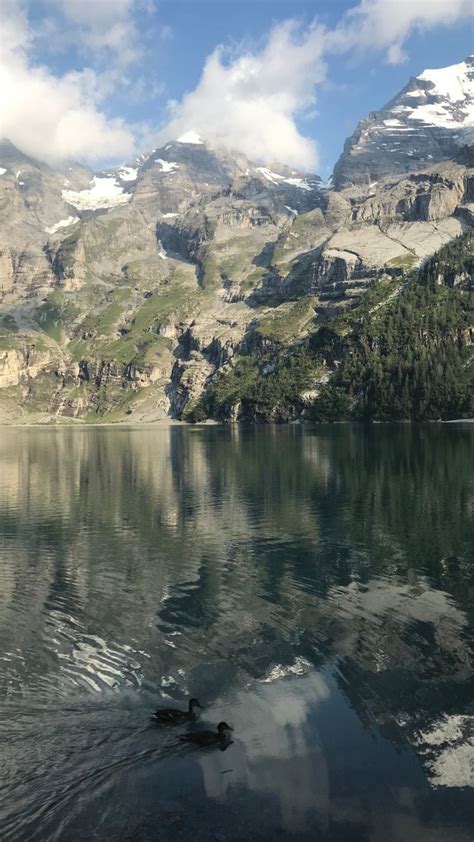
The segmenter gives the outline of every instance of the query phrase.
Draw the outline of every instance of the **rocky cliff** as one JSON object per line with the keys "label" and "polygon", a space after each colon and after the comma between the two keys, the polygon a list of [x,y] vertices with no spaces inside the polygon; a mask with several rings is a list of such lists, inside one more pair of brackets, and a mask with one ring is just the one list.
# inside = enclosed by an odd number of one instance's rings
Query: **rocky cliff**
{"label": "rocky cliff", "polygon": [[[369,141],[363,154],[355,155],[352,146],[335,168],[336,190],[315,177],[274,163],[270,168],[210,146],[193,133],[111,171],[94,174],[78,164],[56,170],[30,159],[6,141],[0,147],[0,414],[7,420],[44,417],[142,420],[189,415],[216,375],[231,368],[242,355],[258,356],[272,348],[294,347],[332,318],[351,309],[370,286],[397,283],[441,247],[472,225],[474,202],[474,166],[470,147],[459,147],[462,132],[454,144],[437,140],[437,155],[416,156],[424,131],[416,120],[412,133],[404,132],[403,151],[411,165],[399,165],[398,154],[387,152],[376,173]],[[442,107],[424,73],[392,103],[415,102],[414,89],[426,92],[426,107]],[[456,101],[451,112],[462,121],[468,104]]]}

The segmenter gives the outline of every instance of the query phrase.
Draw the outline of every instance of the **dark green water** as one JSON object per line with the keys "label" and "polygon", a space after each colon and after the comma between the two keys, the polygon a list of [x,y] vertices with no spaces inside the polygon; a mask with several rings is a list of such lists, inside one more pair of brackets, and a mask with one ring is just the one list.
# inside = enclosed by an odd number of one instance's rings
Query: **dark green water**
{"label": "dark green water", "polygon": [[[474,424],[420,426],[148,429],[4,429],[0,430],[0,836],[1,840],[325,840],[332,842],[472,842],[474,822],[474,683],[472,658],[474,638]],[[234,728],[234,742],[225,751],[196,749],[179,743],[180,731],[151,724],[148,714],[159,704],[185,700],[195,694],[205,706],[204,724],[226,719]]]}

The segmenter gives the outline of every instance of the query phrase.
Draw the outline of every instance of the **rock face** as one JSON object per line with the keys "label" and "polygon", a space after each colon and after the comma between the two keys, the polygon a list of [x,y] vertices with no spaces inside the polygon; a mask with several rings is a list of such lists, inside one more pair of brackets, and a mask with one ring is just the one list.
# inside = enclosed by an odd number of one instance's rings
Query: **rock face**
{"label": "rock face", "polygon": [[461,146],[474,141],[474,56],[470,56],[460,63],[446,68],[426,70],[419,76],[412,78],[404,89],[379,111],[370,114],[360,122],[355,132],[346,142],[343,153],[336,165],[333,176],[337,190],[352,185],[368,185],[385,177],[422,169],[454,156]]}
{"label": "rock face", "polygon": [[63,198],[63,190],[68,186],[80,188],[88,184],[93,174],[86,168],[77,164],[67,164],[61,171],[34,160],[25,155],[7,140],[0,140],[0,291],[3,295],[3,301],[14,300],[19,295],[30,295],[54,284],[54,278],[45,248],[49,236],[57,231],[63,231],[78,219]]}
{"label": "rock face", "polygon": [[[27,413],[141,419],[185,415],[217,371],[242,352],[256,354],[273,343],[291,343],[313,330],[318,318],[350,306],[373,280],[403,275],[472,223],[474,207],[473,147],[461,144],[471,132],[468,97],[472,76],[472,62],[422,74],[382,111],[359,124],[360,141],[349,140],[335,171],[336,189],[328,189],[317,176],[293,171],[281,165],[265,166],[209,146],[192,133],[124,166],[96,174],[73,163],[57,170],[26,157],[5,140],[0,147],[0,418]],[[447,124],[428,126],[435,112]],[[391,140],[377,141],[388,135],[399,138],[396,151]]]}

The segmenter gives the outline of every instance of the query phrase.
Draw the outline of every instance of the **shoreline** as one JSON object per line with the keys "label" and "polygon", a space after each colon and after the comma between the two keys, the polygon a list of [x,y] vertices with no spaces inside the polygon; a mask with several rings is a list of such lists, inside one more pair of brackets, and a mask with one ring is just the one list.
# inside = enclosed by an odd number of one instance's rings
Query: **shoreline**
{"label": "shoreline", "polygon": [[345,420],[331,421],[318,421],[300,420],[282,423],[272,422],[258,424],[254,422],[218,421],[211,419],[201,422],[193,423],[176,419],[160,419],[153,421],[122,421],[86,422],[74,419],[66,422],[40,421],[15,422],[9,423],[0,421],[0,429],[28,429],[32,428],[63,429],[120,428],[161,428],[165,429],[171,427],[194,428],[217,426],[228,426],[279,427],[310,426],[347,425],[410,425],[415,426],[427,424],[474,424],[474,417],[442,420],[444,419],[435,419],[423,421],[398,420],[378,421]]}

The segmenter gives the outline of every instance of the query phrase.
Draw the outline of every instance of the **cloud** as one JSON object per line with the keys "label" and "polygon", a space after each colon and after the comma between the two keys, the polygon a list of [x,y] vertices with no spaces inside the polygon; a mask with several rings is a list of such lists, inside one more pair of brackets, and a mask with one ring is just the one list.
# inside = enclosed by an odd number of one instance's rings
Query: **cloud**
{"label": "cloud", "polygon": [[60,158],[113,159],[128,157],[135,147],[135,139],[132,131],[122,119],[110,119],[98,108],[108,89],[102,78],[90,69],[57,76],[44,66],[32,66],[28,58],[28,52],[32,39],[24,9],[12,0],[0,0],[0,137],[7,137],[24,152],[40,159],[50,161]]}
{"label": "cloud", "polygon": [[357,6],[347,12],[340,23],[328,37],[328,46],[333,49],[344,51],[351,50],[380,50],[385,52],[389,63],[399,63],[406,58],[404,44],[414,30],[421,30],[443,25],[451,25],[464,18],[472,18],[474,14],[472,0],[362,0]]}
{"label": "cloud", "polygon": [[188,130],[195,130],[213,143],[242,151],[249,157],[269,162],[282,161],[289,164],[312,168],[317,164],[317,151],[314,142],[303,136],[298,129],[295,120],[297,114],[303,112],[314,104],[314,87],[325,78],[325,65],[322,57],[325,30],[315,24],[302,33],[295,21],[287,21],[272,29],[266,45],[258,52],[248,52],[229,60],[223,48],[219,47],[208,57],[198,86],[179,103],[171,103],[172,118],[162,135],[162,141],[177,136]]}
{"label": "cloud", "polygon": [[59,13],[62,19],[62,32],[66,28],[75,44],[96,57],[101,55],[104,61],[111,59],[123,67],[139,60],[143,54],[139,30],[135,21],[135,14],[140,12],[144,14],[150,12],[150,7],[139,0],[50,0],[50,8]]}
{"label": "cloud", "polygon": [[316,143],[301,133],[297,123],[303,118],[317,115],[314,109],[316,86],[325,79],[325,60],[334,54],[384,52],[390,64],[404,60],[404,43],[414,30],[452,24],[464,17],[472,16],[472,0],[363,0],[347,12],[332,31],[315,23],[303,32],[295,21],[288,21],[273,28],[263,49],[257,52],[245,51],[229,60],[223,47],[218,48],[207,58],[199,84],[179,102],[170,103],[171,119],[159,139],[167,140],[189,130],[195,130],[211,142],[232,149],[239,149],[249,157],[271,163],[281,161],[297,167],[312,169],[317,167],[318,159]]}
{"label": "cloud", "polygon": [[[218,46],[207,58],[197,87],[178,102],[169,103],[166,128],[157,135],[152,124],[128,124],[124,119],[107,117],[107,103],[129,107],[147,102],[164,95],[160,80],[150,78],[146,59],[147,51],[173,36],[172,30],[154,17],[156,10],[154,0],[42,0],[43,16],[37,14],[38,0],[0,0],[0,136],[5,136],[30,155],[47,160],[71,157],[92,160],[125,160],[146,142],[156,144],[193,129],[217,145],[242,151],[250,157],[271,164],[280,161],[299,168],[315,170],[318,164],[317,145],[308,136],[310,122],[320,118],[315,107],[317,87],[326,79],[326,61],[349,55],[383,53],[392,64],[404,60],[406,42],[413,31],[451,24],[472,15],[472,0],[362,0],[345,14],[334,28],[328,29],[315,22],[304,28],[292,19],[274,26],[262,46],[230,51]],[[60,75],[34,59],[38,56],[52,55],[56,50],[72,56],[68,64],[80,69]],[[35,20],[34,32],[29,26],[27,10]]]}

